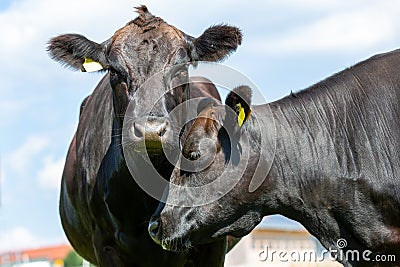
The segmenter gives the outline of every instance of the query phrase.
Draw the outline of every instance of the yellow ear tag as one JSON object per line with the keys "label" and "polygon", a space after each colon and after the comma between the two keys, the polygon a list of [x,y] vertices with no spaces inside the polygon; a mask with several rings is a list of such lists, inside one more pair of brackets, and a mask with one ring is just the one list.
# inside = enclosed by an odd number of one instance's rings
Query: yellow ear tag
{"label": "yellow ear tag", "polygon": [[83,67],[84,68],[86,72],[93,72],[98,71],[103,69],[103,66],[98,62],[91,60],[93,59],[87,58],[85,56],[84,60]]}
{"label": "yellow ear tag", "polygon": [[241,105],[240,103],[238,104],[237,105],[239,109],[238,118],[238,123],[240,127],[243,125],[245,118],[245,113],[244,109]]}

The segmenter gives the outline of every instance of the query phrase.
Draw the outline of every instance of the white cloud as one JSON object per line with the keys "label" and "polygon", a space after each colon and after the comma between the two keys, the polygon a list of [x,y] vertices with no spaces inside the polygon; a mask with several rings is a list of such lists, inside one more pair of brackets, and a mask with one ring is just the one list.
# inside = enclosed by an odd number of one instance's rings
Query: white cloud
{"label": "white cloud", "polygon": [[44,164],[43,168],[39,171],[37,176],[38,178],[38,182],[40,187],[44,189],[53,189],[57,190],[58,193],[59,191],[61,182],[61,178],[65,161],[63,158],[58,160],[56,160],[52,157],[46,157],[44,160]]}
{"label": "white cloud", "polygon": [[17,226],[7,231],[0,232],[0,252],[6,252],[19,249],[38,247],[49,242],[39,236],[37,236],[32,233],[26,228],[21,226]]}
{"label": "white cloud", "polygon": [[[126,1],[118,0],[111,3],[106,1],[90,0],[82,1],[76,0],[72,0],[65,4],[56,1],[48,0],[25,0],[19,2],[6,12],[0,14],[0,31],[7,36],[2,44],[5,48],[9,48],[15,51],[22,47],[27,47],[33,42],[44,35],[46,36],[51,32],[55,30],[62,31],[69,29],[83,30],[87,29],[89,25],[94,25],[96,20],[101,27],[90,30],[100,33],[104,33],[104,26],[107,20],[118,21],[117,12],[121,13],[121,6],[129,4]],[[91,13],[92,9],[96,14]]]}
{"label": "white cloud", "polygon": [[337,8],[333,9],[326,15],[320,18],[303,23],[300,21],[298,26],[282,33],[279,33],[274,36],[262,37],[252,44],[255,48],[273,52],[280,51],[296,53],[299,52],[313,52],[318,51],[340,53],[347,53],[369,48],[393,41],[398,35],[400,20],[400,2],[394,2],[391,0],[375,2],[366,5],[361,5],[355,4],[346,8]]}
{"label": "white cloud", "polygon": [[103,0],[84,0],[86,1],[73,0],[63,3],[64,2],[49,0],[23,0],[17,2],[9,9],[4,12],[0,13],[0,34],[6,38],[3,38],[0,53],[2,60],[2,80],[11,86],[4,87],[4,90],[29,89],[23,81],[15,78],[17,73],[25,76],[25,81],[33,80],[40,81],[49,77],[49,71],[54,72],[50,67],[46,73],[44,66],[52,64],[46,52],[46,44],[50,38],[58,34],[69,32],[73,32],[85,34],[90,38],[100,42],[112,35],[115,30],[126,23],[126,18],[129,13],[133,13],[130,1],[118,0],[112,2]]}
{"label": "white cloud", "polygon": [[[261,52],[291,51],[295,52],[314,51],[354,51],[361,46],[365,47],[379,44],[392,39],[400,24],[399,14],[400,2],[393,0],[371,1],[360,0],[350,1],[315,0],[295,1],[285,0],[277,2],[268,1],[256,3],[242,13],[243,4],[238,1],[222,1],[218,2],[206,0],[199,4],[195,3],[189,4],[182,1],[169,2],[158,0],[149,0],[145,2],[154,14],[159,15],[179,27],[185,29],[191,28],[188,33],[202,24],[187,18],[201,19],[200,14],[218,13],[221,17],[234,19],[238,16],[249,17],[246,13],[252,10],[251,16],[259,23],[265,23],[264,16],[268,15],[271,9],[279,7],[279,12],[291,12],[311,15],[304,21],[300,20],[290,29],[283,32],[279,31],[266,34],[263,30],[249,37],[245,31],[245,41],[243,45],[248,49],[254,49]],[[115,30],[136,16],[133,11],[133,6],[141,4],[123,0],[110,1],[102,0],[73,0],[66,2],[50,0],[20,0],[6,12],[0,13],[0,33],[8,38],[3,38],[0,53],[4,70],[18,70],[23,71],[28,75],[42,77],[48,75],[42,68],[35,68],[39,64],[52,64],[46,54],[45,47],[49,38],[58,34],[69,32],[81,33],[96,41],[102,41],[112,35]],[[251,20],[242,20],[243,24],[238,26],[247,27],[252,24]],[[224,8],[230,14],[220,14]],[[209,22],[205,22],[202,27],[207,27]],[[211,23],[225,22],[217,20]],[[52,67],[46,70],[53,72]],[[9,77],[4,77],[6,83]],[[209,5],[213,7],[210,11]],[[288,16],[283,13],[283,17]]]}
{"label": "white cloud", "polygon": [[6,155],[4,162],[8,168],[18,175],[22,175],[27,173],[32,165],[35,161],[37,156],[48,146],[49,142],[47,138],[43,136],[35,136],[37,135],[28,137],[24,143],[9,155]]}

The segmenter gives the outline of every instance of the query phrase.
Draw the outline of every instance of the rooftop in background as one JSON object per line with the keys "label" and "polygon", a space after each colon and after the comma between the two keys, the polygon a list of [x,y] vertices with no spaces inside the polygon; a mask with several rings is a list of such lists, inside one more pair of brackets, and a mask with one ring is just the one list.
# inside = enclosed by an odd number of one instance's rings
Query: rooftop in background
{"label": "rooftop in background", "polygon": [[66,245],[62,245],[32,249],[28,249],[24,250],[5,253],[0,254],[0,266],[12,263],[19,263],[24,262],[44,260],[48,261],[53,262],[57,260],[62,260],[66,257],[69,252],[74,249],[69,245],[65,244]]}
{"label": "rooftop in background", "polygon": [[[260,225],[249,234],[242,238],[241,240],[227,255],[224,267],[262,267],[266,266],[283,267],[316,267],[320,266],[329,267],[336,267],[343,266],[325,255],[324,249],[317,239],[308,232],[299,224],[291,223],[282,225],[278,222],[287,220],[282,216],[267,216]],[[273,225],[280,226],[280,228],[272,227]]]}

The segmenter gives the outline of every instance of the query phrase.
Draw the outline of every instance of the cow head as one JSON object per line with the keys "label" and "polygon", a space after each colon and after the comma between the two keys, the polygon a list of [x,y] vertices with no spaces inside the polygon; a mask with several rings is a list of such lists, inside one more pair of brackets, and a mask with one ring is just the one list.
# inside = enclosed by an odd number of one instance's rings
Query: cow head
{"label": "cow head", "polygon": [[[161,203],[149,223],[149,233],[155,242],[160,243],[166,250],[179,250],[188,248],[193,244],[208,242],[225,235],[242,236],[252,230],[260,221],[262,217],[259,211],[254,210],[251,206],[251,198],[247,191],[240,188],[249,188],[248,184],[257,161],[253,158],[247,159],[247,165],[243,165],[246,150],[253,144],[244,144],[243,137],[247,124],[252,123],[250,106],[251,90],[246,86],[241,86],[232,91],[227,97],[225,106],[212,104],[205,107],[201,112],[188,131],[178,163],[171,176],[169,188],[165,190],[166,204]],[[222,192],[226,187],[233,188],[227,192]],[[215,182],[219,179],[223,179],[219,182]],[[215,200],[211,199],[216,196]]]}
{"label": "cow head", "polygon": [[[135,149],[140,152],[144,148],[143,143],[153,152],[161,151],[161,144],[171,139],[171,123],[167,118],[170,111],[188,98],[188,66],[198,61],[220,61],[236,49],[241,42],[241,34],[239,28],[222,25],[210,27],[199,38],[193,38],[165,22],[160,18],[152,15],[145,6],[137,8],[139,16],[117,31],[113,36],[103,43],[97,43],[77,34],[69,34],[61,35],[50,40],[48,50],[52,58],[73,69],[89,72],[103,70],[108,71],[108,76],[113,92],[115,113],[121,125],[125,116],[129,116],[130,126],[129,136]],[[129,114],[126,114],[129,102],[133,108],[129,109]]]}

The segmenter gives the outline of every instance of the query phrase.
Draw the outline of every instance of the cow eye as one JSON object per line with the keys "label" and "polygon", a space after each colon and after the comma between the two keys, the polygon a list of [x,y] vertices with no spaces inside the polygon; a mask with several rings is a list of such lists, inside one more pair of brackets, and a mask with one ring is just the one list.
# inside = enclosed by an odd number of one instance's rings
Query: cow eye
{"label": "cow eye", "polygon": [[114,68],[110,67],[109,70],[110,76],[110,80],[112,87],[116,86],[118,83],[123,82],[128,83],[126,84],[130,85],[130,81],[125,73],[126,72],[122,72]]}
{"label": "cow eye", "polygon": [[174,74],[174,77],[177,78],[182,79],[187,77],[188,75],[188,71],[186,67],[184,66],[180,66],[175,70]]}
{"label": "cow eye", "polygon": [[188,75],[188,73],[186,69],[182,70],[181,70],[176,74],[181,78],[186,78]]}
{"label": "cow eye", "polygon": [[112,68],[109,69],[110,77],[110,78],[114,79],[112,78],[117,78],[118,74],[116,70]]}
{"label": "cow eye", "polygon": [[111,67],[109,71],[110,75],[110,82],[112,87],[114,88],[119,82],[118,77],[118,73],[114,70],[116,69],[111,69]]}

